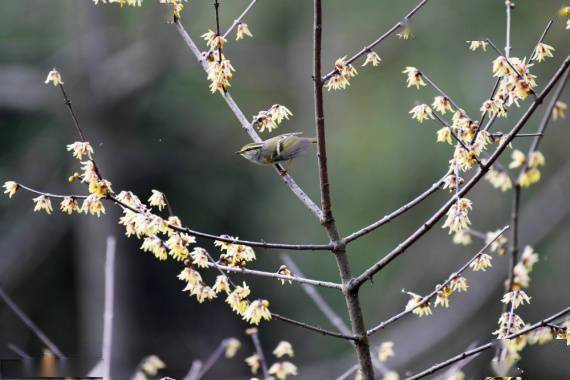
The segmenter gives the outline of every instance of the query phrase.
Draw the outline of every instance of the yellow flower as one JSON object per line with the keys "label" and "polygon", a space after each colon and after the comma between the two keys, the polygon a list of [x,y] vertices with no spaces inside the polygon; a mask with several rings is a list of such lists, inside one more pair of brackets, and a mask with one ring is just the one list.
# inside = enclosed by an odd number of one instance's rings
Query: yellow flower
{"label": "yellow flower", "polygon": [[51,83],[55,86],[61,85],[65,83],[62,80],[61,74],[54,67],[48,74],[44,84],[48,84]]}
{"label": "yellow flower", "polygon": [[501,230],[499,230],[492,232],[487,232],[485,241],[487,245],[492,241],[490,248],[492,252],[497,252],[499,256],[503,256],[506,252],[506,247],[509,240],[503,235],[499,236],[496,240],[495,238]]}
{"label": "yellow flower", "polygon": [[371,52],[368,52],[365,60],[362,66],[365,66],[370,63],[373,67],[379,66],[382,60],[380,56],[375,52],[373,51],[369,51]]}
{"label": "yellow flower", "polygon": [[556,50],[551,46],[541,42],[535,48],[533,57],[539,62],[541,62],[547,58],[552,58],[553,56],[552,52]]}
{"label": "yellow flower", "polygon": [[156,258],[162,261],[167,259],[167,252],[161,239],[156,236],[151,236],[145,238],[140,248],[141,250],[146,252],[150,252],[154,254]]}
{"label": "yellow flower", "polygon": [[156,355],[152,355],[145,358],[145,359],[141,366],[144,372],[148,375],[154,376],[157,374],[158,370],[162,369],[166,367],[165,363],[157,356]]}
{"label": "yellow flower", "polygon": [[471,234],[467,230],[463,230],[455,233],[453,237],[453,243],[455,244],[462,245],[466,246],[471,244],[472,242]]}
{"label": "yellow flower", "polygon": [[437,292],[434,307],[436,307],[440,305],[447,308],[449,307],[449,297],[453,292],[453,291],[450,287],[446,286],[445,286]]}
{"label": "yellow flower", "polygon": [[540,166],[544,166],[545,164],[545,159],[543,155],[540,151],[534,151],[530,154],[529,159],[528,167],[532,168],[536,168]]}
{"label": "yellow flower", "polygon": [[228,61],[222,53],[222,60],[219,59],[219,51],[215,50],[206,57],[207,71],[207,77],[210,82],[210,90],[212,94],[218,91],[223,94],[231,86],[230,81],[233,77],[233,72],[235,71],[229,59]]}
{"label": "yellow flower", "polygon": [[388,371],[384,376],[382,379],[383,380],[400,380],[400,378],[399,374],[395,371]]}
{"label": "yellow flower", "polygon": [[411,37],[413,38],[414,36],[413,32],[410,26],[408,25],[406,25],[401,31],[396,34],[400,39],[407,40]]}
{"label": "yellow flower", "polygon": [[391,341],[385,341],[387,342],[382,342],[378,350],[378,360],[381,362],[385,362],[391,357],[395,355],[393,348],[395,344]]}
{"label": "yellow flower", "polygon": [[156,207],[161,211],[166,207],[166,199],[165,195],[161,192],[153,189],[152,191],[152,195],[149,197],[148,201],[150,205]]}
{"label": "yellow flower", "polygon": [[492,261],[492,257],[490,255],[486,254],[481,254],[470,263],[469,266],[473,271],[487,271],[485,270],[492,266],[491,261]]}
{"label": "yellow flower", "polygon": [[242,22],[238,24],[237,28],[236,37],[236,41],[239,40],[243,39],[245,35],[246,36],[253,37],[253,36],[247,24]]}
{"label": "yellow flower", "polygon": [[289,342],[285,341],[280,341],[276,348],[274,349],[273,354],[278,358],[280,358],[286,355],[290,356],[288,357],[293,357],[294,355],[293,349],[291,344]]}
{"label": "yellow flower", "polygon": [[243,315],[243,319],[247,321],[252,324],[258,325],[262,319],[269,320],[271,319],[271,314],[268,308],[270,303],[266,300],[259,299],[254,301],[248,306]]}
{"label": "yellow flower", "polygon": [[86,214],[88,213],[92,215],[96,215],[98,218],[100,215],[105,213],[105,209],[100,199],[95,194],[91,194],[86,198],[84,200],[81,207],[81,212]]}
{"label": "yellow flower", "polygon": [[527,340],[530,345],[539,344],[541,345],[549,342],[553,340],[552,331],[550,327],[541,327],[536,329],[532,331],[527,334]]}
{"label": "yellow flower", "polygon": [[82,164],[81,168],[83,172],[81,175],[82,180],[80,180],[84,183],[89,183],[100,180],[96,170],[95,165],[92,161],[85,161],[80,163]]}
{"label": "yellow flower", "polygon": [[39,196],[33,199],[33,200],[35,204],[34,211],[36,211],[45,210],[47,214],[51,214],[53,210],[50,198],[44,195]]}
{"label": "yellow flower", "polygon": [[241,286],[237,286],[226,298],[226,303],[228,303],[234,312],[240,315],[244,314],[244,313],[249,305],[249,303],[245,300],[249,295],[251,293],[249,288],[245,282]]}
{"label": "yellow flower", "polygon": [[231,293],[230,292],[230,284],[227,276],[223,275],[217,275],[215,283],[213,287],[213,290],[217,293],[225,292],[227,294]]}
{"label": "yellow flower", "polygon": [[338,58],[335,62],[335,73],[326,84],[327,90],[331,90],[332,89],[336,90],[340,89],[344,89],[350,84],[349,80],[357,74],[357,70],[350,64],[346,63],[346,56],[342,57],[343,58]]}
{"label": "yellow flower", "polygon": [[282,380],[286,379],[288,375],[296,376],[298,372],[297,373],[297,368],[293,363],[286,361],[282,362],[277,362],[273,364],[269,369],[268,373],[277,377],[277,379]]}
{"label": "yellow flower", "polygon": [[436,96],[433,101],[432,106],[435,110],[443,115],[445,115],[447,111],[448,111],[452,112],[453,110],[451,102],[447,97],[441,96]]}
{"label": "yellow flower", "polygon": [[526,267],[527,271],[530,272],[532,271],[534,264],[535,264],[539,261],[539,257],[538,255],[531,246],[527,245],[525,247],[521,256],[521,260],[522,264]]}
{"label": "yellow flower", "polygon": [[524,304],[525,301],[528,305],[530,302],[531,297],[528,296],[524,291],[519,289],[520,290],[516,290],[506,293],[502,298],[501,302],[506,303],[504,304],[512,303],[513,309],[517,309],[520,306]]}
{"label": "yellow flower", "polygon": [[[530,277],[527,268],[520,262],[515,265],[513,269],[513,289],[528,288],[530,281]],[[508,284],[505,285],[508,287]]]}
{"label": "yellow flower", "polygon": [[191,243],[195,243],[195,238],[187,234],[183,233],[176,233],[169,237],[169,238],[165,243],[169,250],[169,253],[175,260],[182,261],[189,256],[189,252],[186,247]]}
{"label": "yellow flower", "polygon": [[426,86],[426,85],[422,78],[420,71],[418,70],[414,67],[406,67],[406,69],[401,73],[403,73],[407,75],[407,87],[416,86],[417,90],[418,89],[422,86]]}
{"label": "yellow flower", "polygon": [[90,159],[92,159],[92,156],[94,152],[89,142],[86,142],[78,141],[71,144],[67,145],[67,151],[72,151],[73,157],[78,158],[76,159],[82,160],[84,155],[85,155]]}
{"label": "yellow flower", "polygon": [[193,294],[195,288],[202,283],[202,278],[199,272],[189,267],[185,267],[182,271],[177,277],[179,279],[186,282],[187,284],[183,291],[188,291]]}
{"label": "yellow flower", "polygon": [[480,41],[474,40],[476,41],[467,41],[465,42],[469,43],[469,49],[473,51],[475,51],[480,48],[485,52],[488,45],[489,44],[485,41]]}
{"label": "yellow flower", "polygon": [[465,277],[461,276],[455,276],[450,282],[450,287],[452,291],[463,292],[467,291],[468,287],[467,280]]}
{"label": "yellow flower", "polygon": [[492,166],[486,175],[485,174],[485,179],[489,181],[494,188],[498,188],[505,192],[512,188],[512,182],[509,176],[506,172],[499,170],[495,170]]}
{"label": "yellow flower", "polygon": [[241,342],[236,338],[231,337],[225,340],[224,344],[225,348],[225,350],[224,354],[226,358],[233,358],[241,347]]}
{"label": "yellow flower", "polygon": [[203,303],[204,301],[209,300],[208,301],[213,299],[216,298],[216,294],[211,287],[207,286],[198,286],[195,290],[196,297],[199,303]]}
{"label": "yellow flower", "polygon": [[552,119],[555,120],[559,119],[564,119],[566,116],[567,104],[561,101],[557,101],[552,111]]}
{"label": "yellow flower", "polygon": [[422,104],[415,106],[413,109],[408,112],[412,115],[412,119],[416,119],[419,123],[423,123],[424,120],[429,119],[434,119],[433,113],[431,108],[426,104]]}
{"label": "yellow flower", "polygon": [[91,181],[89,184],[89,190],[90,194],[95,195],[98,199],[105,198],[112,192],[111,183],[108,181],[103,179],[101,180]]}
{"label": "yellow flower", "polygon": [[207,268],[208,266],[208,258],[206,250],[200,247],[196,247],[190,254],[190,255],[192,259],[192,263],[196,265],[199,268]]}
{"label": "yellow flower", "polygon": [[215,49],[222,48],[227,40],[223,37],[217,35],[217,33],[211,30],[207,30],[209,31],[200,36],[205,40],[209,48],[213,50]]}
{"label": "yellow flower", "polygon": [[451,129],[447,127],[443,127],[437,131],[437,142],[445,142],[451,145],[452,145],[452,138]]}
{"label": "yellow flower", "polygon": [[519,178],[518,181],[521,187],[528,187],[540,181],[541,177],[541,174],[539,170],[535,168],[531,168],[522,173]]}
{"label": "yellow flower", "polygon": [[[292,276],[292,273],[286,265],[281,265],[277,273],[281,275],[288,276]],[[290,280],[279,279],[279,280],[283,286],[284,285],[286,281],[287,282],[292,285],[292,281]]]}
{"label": "yellow flower", "polygon": [[425,315],[431,315],[432,313],[430,305],[430,301],[428,301],[419,306],[423,298],[417,294],[409,293],[411,297],[406,306],[406,310],[411,310],[413,309],[412,313],[417,315],[421,317]]}
{"label": "yellow flower", "polygon": [[65,213],[69,215],[71,215],[74,211],[79,213],[80,211],[80,207],[77,201],[74,197],[70,196],[66,196],[62,201],[60,204],[60,210]]}
{"label": "yellow flower", "polygon": [[449,234],[464,230],[468,227],[471,223],[468,217],[468,212],[472,207],[471,201],[466,198],[461,198],[451,206],[447,213],[447,217],[445,222],[442,228],[449,228]]}
{"label": "yellow flower", "polygon": [[559,10],[559,14],[562,16],[570,16],[570,6],[564,6]]}
{"label": "yellow flower", "polygon": [[520,167],[524,165],[526,161],[526,157],[524,153],[519,150],[514,150],[511,156],[512,160],[508,167],[512,169]]}
{"label": "yellow flower", "polygon": [[20,188],[19,184],[13,181],[6,181],[3,186],[5,190],[4,193],[4,194],[8,194],[9,198],[11,198]]}
{"label": "yellow flower", "polygon": [[256,374],[258,371],[260,367],[261,363],[261,359],[258,354],[253,354],[245,359],[245,361],[248,365],[250,368],[252,374]]}

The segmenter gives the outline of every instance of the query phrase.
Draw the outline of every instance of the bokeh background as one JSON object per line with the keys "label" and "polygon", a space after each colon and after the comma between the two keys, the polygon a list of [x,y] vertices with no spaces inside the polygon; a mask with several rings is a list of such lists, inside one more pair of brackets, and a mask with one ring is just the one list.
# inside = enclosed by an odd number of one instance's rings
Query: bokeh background
{"label": "bokeh background", "polygon": [[[64,147],[77,139],[58,91],[42,83],[52,66],[60,70],[85,132],[96,149],[98,162],[116,190],[129,189],[146,199],[153,188],[166,192],[176,213],[193,229],[256,240],[323,243],[327,241],[321,227],[270,169],[253,166],[233,153],[249,140],[220,96],[209,94],[206,76],[167,19],[169,11],[156,1],[146,0],[141,8],[99,5],[87,0],[4,0],[0,6],[0,177],[49,191],[69,194],[84,191],[80,184],[68,184],[67,177],[79,168]],[[138,250],[139,241],[126,238],[117,222],[119,211],[109,204],[105,217],[34,213],[30,194],[21,192],[12,200],[0,199],[0,284],[66,354],[96,363],[101,350],[105,237],[118,236],[113,373],[116,378],[128,378],[143,355],[158,354],[169,366],[162,374],[181,379],[194,359],[205,359],[225,337],[237,336],[245,345],[234,360],[220,360],[207,379],[245,379],[250,375],[243,359],[254,351],[244,332],[246,326],[220,300],[202,305],[181,292],[182,283],[175,278],[181,267],[172,262],[163,263]],[[370,223],[414,197],[444,173],[452,149],[435,142],[436,123],[416,124],[407,113],[418,102],[431,102],[434,91],[406,89],[402,69],[409,65],[422,69],[473,116],[492,88],[489,65],[494,53],[469,52],[464,41],[486,37],[504,45],[504,1],[433,0],[412,20],[415,38],[404,42],[392,36],[377,49],[383,60],[379,68],[361,68],[347,91],[326,93],[325,102],[332,196],[337,221],[344,235]],[[232,36],[225,51],[237,70],[230,90],[248,117],[276,103],[287,105],[295,115],[277,131],[314,133],[311,82],[312,1],[259,1],[246,19],[255,37],[236,43]],[[532,275],[531,304],[520,309],[525,321],[534,321],[569,305],[568,270],[570,162],[568,158],[569,127],[567,120],[553,123],[541,147],[547,160],[542,183],[522,193],[521,245],[533,244],[542,257]],[[502,284],[507,275],[508,259],[496,256],[491,271],[469,275],[470,292],[452,299],[452,307],[420,320],[409,316],[373,338],[373,344],[393,339],[397,356],[387,363],[401,374],[416,371],[490,338],[501,310]],[[425,294],[479,249],[479,241],[469,248],[455,247],[439,225],[362,290],[362,300],[368,326],[402,310],[407,300],[401,288]],[[351,55],[399,20],[418,1],[326,0],[324,20],[324,63],[328,70],[338,56]],[[275,321],[260,326],[261,341],[268,354],[281,339],[294,343],[300,379],[334,379],[355,361],[351,345]],[[528,56],[549,18],[555,22],[545,42],[556,47],[555,58],[534,67],[542,86],[568,52],[568,32],[556,12],[564,3],[558,0],[518,2],[512,18],[513,56]],[[349,247],[353,272],[360,273],[421,224],[449,195],[441,191],[414,210]],[[297,285],[283,287],[274,280],[249,278],[256,295],[269,298],[273,310],[294,318],[328,327],[328,322]],[[519,365],[528,379],[562,379],[570,377],[567,348],[560,342],[527,348]],[[486,232],[508,224],[512,197],[481,182],[469,196],[474,201],[473,226]],[[36,357],[43,346],[3,303],[0,307],[0,357],[15,357],[6,344],[14,343]],[[183,23],[195,39],[216,24],[211,0],[191,0],[183,12]],[[335,260],[326,253],[291,253],[307,276],[338,282]],[[296,162],[291,173],[315,200],[319,198],[316,154],[310,154]],[[249,2],[245,0],[221,0],[221,24],[224,31]],[[281,263],[278,252],[258,249],[255,267],[275,272]],[[469,379],[491,375],[488,352],[465,367]],[[344,300],[333,291],[321,292],[346,321]],[[514,112],[508,120],[496,123],[496,131],[506,131],[520,112]],[[542,114],[538,112],[524,131],[534,131]],[[527,149],[529,140],[518,139],[515,146]],[[198,242],[214,252],[210,241]]]}

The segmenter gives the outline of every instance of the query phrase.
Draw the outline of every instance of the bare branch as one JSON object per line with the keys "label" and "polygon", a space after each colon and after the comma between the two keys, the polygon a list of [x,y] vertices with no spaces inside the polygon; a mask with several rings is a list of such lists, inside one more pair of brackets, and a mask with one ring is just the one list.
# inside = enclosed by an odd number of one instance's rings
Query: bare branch
{"label": "bare branch", "polygon": [[303,322],[298,321],[272,312],[272,317],[278,320],[292,324],[312,331],[317,332],[323,335],[328,336],[339,338],[347,340],[357,341],[359,338],[353,335],[348,335],[334,332]]}
{"label": "bare branch", "polygon": [[114,286],[115,264],[116,241],[113,236],[108,236],[106,241],[105,278],[105,290],[104,313],[103,317],[104,321],[103,328],[102,358],[103,368],[103,379],[111,379],[112,342],[113,336],[114,301]]}
{"label": "bare branch", "polygon": [[263,379],[267,379],[269,378],[267,362],[259,339],[258,332],[257,328],[253,328],[246,331],[251,337],[253,343],[257,354],[259,358],[262,371],[263,375]]}

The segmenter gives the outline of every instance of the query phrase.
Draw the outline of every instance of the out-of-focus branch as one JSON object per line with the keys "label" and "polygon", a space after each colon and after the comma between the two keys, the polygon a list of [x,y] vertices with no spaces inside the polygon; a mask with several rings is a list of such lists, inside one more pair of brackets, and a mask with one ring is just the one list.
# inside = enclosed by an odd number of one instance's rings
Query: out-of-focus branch
{"label": "out-of-focus branch", "polygon": [[250,336],[254,345],[256,352],[258,356],[263,375],[263,379],[269,379],[268,367],[266,359],[259,339],[258,332],[257,328],[252,328],[246,331]]}
{"label": "out-of-focus branch", "polygon": [[47,336],[25,313],[8,295],[0,286],[0,297],[6,304],[27,327],[36,335],[57,358],[62,360],[67,358],[61,351]]}
{"label": "out-of-focus branch", "polygon": [[112,342],[113,336],[114,302],[114,285],[115,263],[116,239],[112,236],[108,236],[106,243],[105,276],[105,292],[103,335],[102,353],[103,371],[103,378],[107,380],[111,379]]}

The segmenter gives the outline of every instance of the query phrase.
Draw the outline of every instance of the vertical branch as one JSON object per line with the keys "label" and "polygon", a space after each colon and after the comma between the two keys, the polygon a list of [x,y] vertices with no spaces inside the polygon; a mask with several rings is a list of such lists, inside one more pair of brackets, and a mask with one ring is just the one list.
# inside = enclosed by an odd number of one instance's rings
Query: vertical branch
{"label": "vertical branch", "polygon": [[519,247],[518,243],[519,225],[519,214],[520,206],[521,188],[518,183],[514,186],[513,193],[513,200],[511,220],[512,231],[511,234],[511,248],[510,246],[511,259],[509,269],[509,273],[508,288],[511,292],[513,288],[514,276],[514,268],[517,264]]}
{"label": "vertical branch", "polygon": [[511,0],[507,0],[505,1],[506,11],[506,25],[505,48],[505,56],[506,58],[510,58],[511,45],[511,18],[512,8],[514,8],[514,4]]}
{"label": "vertical branch", "polygon": [[45,345],[58,359],[63,360],[67,358],[61,351],[47,336],[23,311],[8,295],[0,286],[0,297],[6,304],[18,317]]}
{"label": "vertical branch", "polygon": [[257,328],[251,328],[246,331],[251,337],[253,343],[257,354],[259,358],[262,371],[263,375],[263,379],[268,379],[269,377],[267,362],[259,339],[258,332]]}
{"label": "vertical branch", "polygon": [[354,343],[361,373],[364,380],[372,380],[374,376],[369,344],[358,294],[358,287],[351,286],[354,279],[351,273],[346,252],[346,244],[342,240],[333,216],[330,193],[326,150],[325,127],[323,98],[322,57],[322,0],[314,0],[313,49],[313,70],[315,117],[315,123],[317,138],[321,201],[323,216],[321,221],[334,247],[332,250],[336,260],[343,287],[343,291],[349,314],[352,330],[356,338]]}
{"label": "vertical branch", "polygon": [[114,302],[114,283],[115,263],[116,239],[112,236],[108,236],[106,243],[105,279],[105,296],[103,334],[102,353],[103,369],[103,378],[107,380],[111,379],[112,340],[113,334]]}

